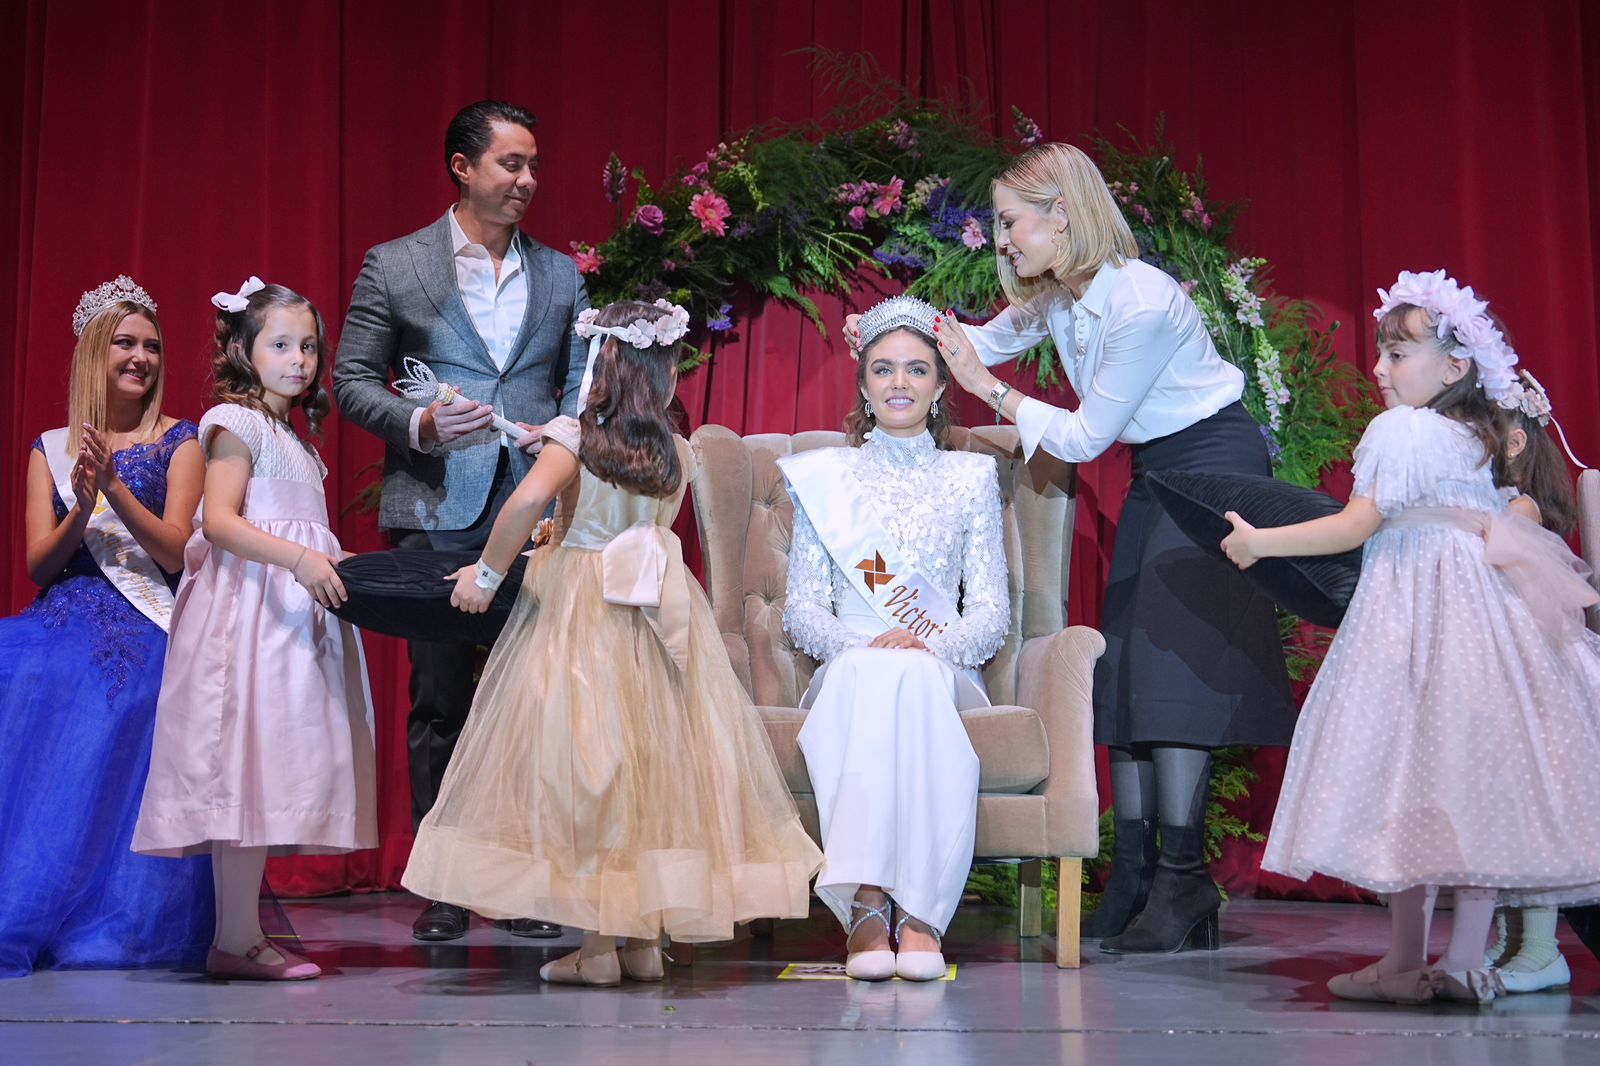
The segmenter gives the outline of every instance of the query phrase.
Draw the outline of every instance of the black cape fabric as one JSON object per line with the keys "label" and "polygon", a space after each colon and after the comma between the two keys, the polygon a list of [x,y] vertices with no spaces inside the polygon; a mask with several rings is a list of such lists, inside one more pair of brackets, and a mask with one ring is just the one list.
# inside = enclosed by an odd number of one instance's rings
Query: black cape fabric
{"label": "black cape fabric", "polygon": [[518,555],[487,611],[482,614],[467,614],[451,606],[450,598],[455,584],[446,577],[464,566],[475,566],[479,551],[422,551],[397,549],[356,555],[338,564],[337,569],[349,598],[334,613],[361,629],[414,641],[493,645],[509,617],[525,574],[527,559]]}
{"label": "black cape fabric", "polygon": [[[1177,525],[1202,548],[1225,560],[1220,544],[1233,531],[1225,512],[1234,511],[1254,527],[1267,528],[1289,525],[1338,513],[1345,506],[1329,495],[1269,477],[1171,470],[1151,473],[1149,479],[1159,500]],[[1317,625],[1337,627],[1342,620],[1360,574],[1362,552],[1360,548],[1337,555],[1262,559],[1243,573],[1258,589],[1281,608]]]}

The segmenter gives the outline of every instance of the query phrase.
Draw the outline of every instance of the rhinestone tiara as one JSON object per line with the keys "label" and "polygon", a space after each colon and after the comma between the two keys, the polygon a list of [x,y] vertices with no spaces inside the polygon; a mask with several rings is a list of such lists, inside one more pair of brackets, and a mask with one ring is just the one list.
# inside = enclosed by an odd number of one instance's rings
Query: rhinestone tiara
{"label": "rhinestone tiara", "polygon": [[859,351],[864,351],[880,336],[895,329],[908,328],[932,341],[934,337],[934,323],[939,311],[927,302],[909,295],[899,295],[882,301],[863,314],[856,324],[859,334]]}
{"label": "rhinestone tiara", "polygon": [[126,275],[118,275],[115,279],[82,294],[72,317],[72,325],[74,336],[81,336],[89,323],[104,310],[116,303],[126,301],[143,306],[153,313],[157,312],[157,304],[144,289]]}

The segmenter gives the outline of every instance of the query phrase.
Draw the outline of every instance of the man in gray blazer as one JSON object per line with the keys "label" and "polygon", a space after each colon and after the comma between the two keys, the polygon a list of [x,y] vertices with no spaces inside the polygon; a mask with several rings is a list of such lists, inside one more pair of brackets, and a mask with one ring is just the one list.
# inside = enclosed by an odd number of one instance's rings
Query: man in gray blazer
{"label": "man in gray blazer", "polygon": [[[540,447],[539,428],[558,414],[575,415],[587,348],[572,331],[578,314],[588,307],[588,295],[571,259],[534,241],[517,229],[537,186],[538,155],[532,114],[511,104],[485,100],[462,109],[446,129],[444,158],[460,197],[433,225],[368,251],[356,283],[335,358],[333,388],[342,416],[386,441],[379,521],[402,549],[475,550],[483,547],[497,513]],[[408,751],[415,822],[430,810],[474,694],[472,645],[412,642]],[[464,397],[449,405],[419,406],[394,394],[388,386],[407,356],[420,360]],[[418,940],[453,940],[464,934],[468,919],[464,908],[432,902],[413,926]],[[557,936],[559,927],[523,918],[510,925],[520,935]],[[512,440],[490,424],[496,410],[524,431]]]}

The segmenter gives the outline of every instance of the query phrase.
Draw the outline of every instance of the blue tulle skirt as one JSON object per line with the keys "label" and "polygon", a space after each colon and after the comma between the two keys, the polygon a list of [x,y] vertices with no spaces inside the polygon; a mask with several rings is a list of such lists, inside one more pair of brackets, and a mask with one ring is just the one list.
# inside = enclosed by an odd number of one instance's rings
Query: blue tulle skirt
{"label": "blue tulle skirt", "polygon": [[97,572],[68,577],[51,586],[22,615],[0,620],[0,976],[23,976],[38,968],[123,968],[200,965],[212,935],[214,914],[209,858],[177,860],[134,855],[129,848],[148,769],[166,637]]}

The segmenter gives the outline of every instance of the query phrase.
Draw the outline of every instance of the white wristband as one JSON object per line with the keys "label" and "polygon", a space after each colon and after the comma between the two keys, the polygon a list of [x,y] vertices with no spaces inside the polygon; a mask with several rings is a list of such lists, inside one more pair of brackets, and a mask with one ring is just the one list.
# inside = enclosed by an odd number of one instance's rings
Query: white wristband
{"label": "white wristband", "polygon": [[475,584],[479,587],[492,592],[498,589],[505,578],[505,574],[496,572],[483,561],[482,557],[476,562],[475,575]]}

